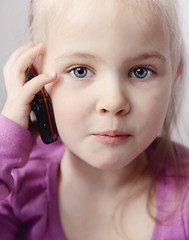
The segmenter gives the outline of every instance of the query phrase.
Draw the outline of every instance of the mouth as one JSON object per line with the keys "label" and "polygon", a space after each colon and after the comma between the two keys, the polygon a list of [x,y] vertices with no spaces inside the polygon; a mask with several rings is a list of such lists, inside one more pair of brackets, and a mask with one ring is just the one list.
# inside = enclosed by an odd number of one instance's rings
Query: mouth
{"label": "mouth", "polygon": [[101,132],[93,134],[92,134],[95,138],[96,140],[101,142],[102,143],[109,144],[122,143],[127,141],[130,136],[131,138],[131,135],[127,133],[117,130],[113,130],[115,131],[109,131]]}

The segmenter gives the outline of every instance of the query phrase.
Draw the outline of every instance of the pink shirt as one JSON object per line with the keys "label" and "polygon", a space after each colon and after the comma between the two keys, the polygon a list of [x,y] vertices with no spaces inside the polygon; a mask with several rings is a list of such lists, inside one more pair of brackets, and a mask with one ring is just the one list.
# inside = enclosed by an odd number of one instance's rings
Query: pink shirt
{"label": "pink shirt", "polygon": [[[43,144],[39,138],[36,143],[29,131],[25,129],[1,115],[0,116],[0,238],[3,240],[66,240],[61,226],[58,208],[58,204],[57,181],[59,169],[59,165],[64,151],[64,146],[61,141],[48,145]],[[162,224],[156,224],[151,240],[189,240],[189,205],[185,204],[189,200],[188,193],[188,180],[183,177],[183,189],[181,198],[177,210],[174,215]],[[157,204],[157,218],[162,220],[163,216],[162,209],[168,209],[170,202],[174,197],[173,173],[160,177],[156,184]],[[184,148],[186,156],[189,156],[189,151]]]}

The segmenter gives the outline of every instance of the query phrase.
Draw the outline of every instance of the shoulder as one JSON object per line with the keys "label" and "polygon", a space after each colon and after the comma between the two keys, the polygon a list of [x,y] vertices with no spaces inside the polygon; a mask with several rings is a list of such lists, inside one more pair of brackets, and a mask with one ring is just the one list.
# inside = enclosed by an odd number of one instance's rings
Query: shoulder
{"label": "shoulder", "polygon": [[13,227],[13,232],[18,230],[20,235],[18,236],[25,236],[25,232],[27,228],[27,236],[33,236],[34,239],[44,239],[44,236],[49,236],[49,231],[51,231],[50,225],[55,223],[51,220],[56,218],[57,201],[57,179],[59,171],[59,164],[61,160],[64,149],[64,145],[59,141],[49,145],[44,145],[40,139],[38,139],[32,153],[30,155],[29,161],[24,167],[15,169],[12,172],[15,186],[12,192],[7,198],[0,202],[0,209],[1,215],[0,219],[1,225],[1,229],[8,225]]}
{"label": "shoulder", "polygon": [[[158,219],[162,223],[163,231],[165,235],[171,237],[174,231],[174,239],[189,239],[189,149],[188,147],[176,142],[171,142],[172,147],[171,151],[173,151],[174,159],[171,154],[164,156],[166,163],[163,170],[157,179],[156,184],[157,203],[158,209]],[[165,141],[160,139],[157,141]]]}
{"label": "shoulder", "polygon": [[20,190],[24,189],[19,186],[26,184],[26,185],[31,184],[35,186],[36,186],[36,182],[41,180],[41,182],[45,181],[46,176],[47,178],[48,170],[49,166],[54,165],[59,165],[64,150],[64,146],[60,140],[54,143],[50,144],[47,145],[42,142],[40,137],[36,140],[36,144],[31,153],[29,157],[28,163],[22,168],[16,169],[13,170],[13,176],[15,181],[17,192],[19,188]]}
{"label": "shoulder", "polygon": [[[32,152],[29,159],[28,163],[22,168],[18,169],[14,169],[12,173],[15,183],[15,187],[10,199],[11,199],[12,204],[17,213],[15,213],[21,217],[20,213],[24,207],[26,211],[26,213],[31,206],[31,202],[37,209],[45,207],[49,192],[49,188],[48,184],[50,176],[50,171],[53,171],[54,179],[56,179],[58,172],[59,165],[64,149],[64,145],[60,141],[53,143],[49,145],[46,145],[38,138],[37,143]],[[52,177],[50,181],[53,181]]]}
{"label": "shoulder", "polygon": [[[162,183],[164,186],[166,185],[170,187],[175,188],[180,185],[180,188],[184,188],[185,189],[189,187],[189,148],[186,146],[180,143],[173,141],[170,142],[168,146],[167,142],[162,138],[157,138],[152,144],[149,148],[150,156],[156,155],[153,159],[153,170],[154,172],[159,171],[157,175],[158,177],[158,181]],[[156,146],[159,144],[160,147],[156,153]],[[161,146],[166,146],[167,144],[167,147],[161,149]]]}
{"label": "shoulder", "polygon": [[186,146],[180,143],[173,141],[169,141],[161,137],[157,137],[151,144],[147,150],[147,154],[150,161],[151,161],[151,166],[155,173],[158,168],[160,172],[164,174],[168,172],[172,172],[173,169],[177,171],[174,172],[180,173],[188,170],[189,172],[189,147]]}

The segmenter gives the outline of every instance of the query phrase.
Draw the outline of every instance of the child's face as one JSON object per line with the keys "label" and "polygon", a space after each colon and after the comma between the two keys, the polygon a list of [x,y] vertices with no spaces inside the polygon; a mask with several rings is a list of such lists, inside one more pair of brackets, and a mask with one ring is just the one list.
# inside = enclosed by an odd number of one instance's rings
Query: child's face
{"label": "child's face", "polygon": [[158,21],[148,9],[140,10],[129,8],[125,1],[117,2],[113,0],[103,1],[77,1],[72,4],[67,4],[56,22],[52,22],[49,27],[46,45],[47,49],[43,64],[43,72],[55,71],[59,72],[60,78],[56,83],[47,87],[52,99],[57,126],[60,136],[67,147],[67,156],[77,157],[100,169],[117,169],[125,166],[138,156],[139,160],[142,153],[159,133],[163,124],[168,106],[174,81],[174,77],[172,72],[169,41],[169,36],[166,36],[162,29],[162,22]]}

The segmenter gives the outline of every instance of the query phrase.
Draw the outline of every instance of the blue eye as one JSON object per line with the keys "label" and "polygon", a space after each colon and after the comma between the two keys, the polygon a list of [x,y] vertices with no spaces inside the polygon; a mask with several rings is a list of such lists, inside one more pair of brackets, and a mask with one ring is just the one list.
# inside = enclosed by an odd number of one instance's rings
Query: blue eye
{"label": "blue eye", "polygon": [[138,67],[133,70],[132,71],[130,75],[131,77],[136,78],[142,79],[151,77],[152,76],[154,72],[151,70],[145,67]]}
{"label": "blue eye", "polygon": [[88,71],[90,71],[85,67],[77,67],[75,68],[70,71],[73,76],[79,78],[84,78],[88,75]]}

